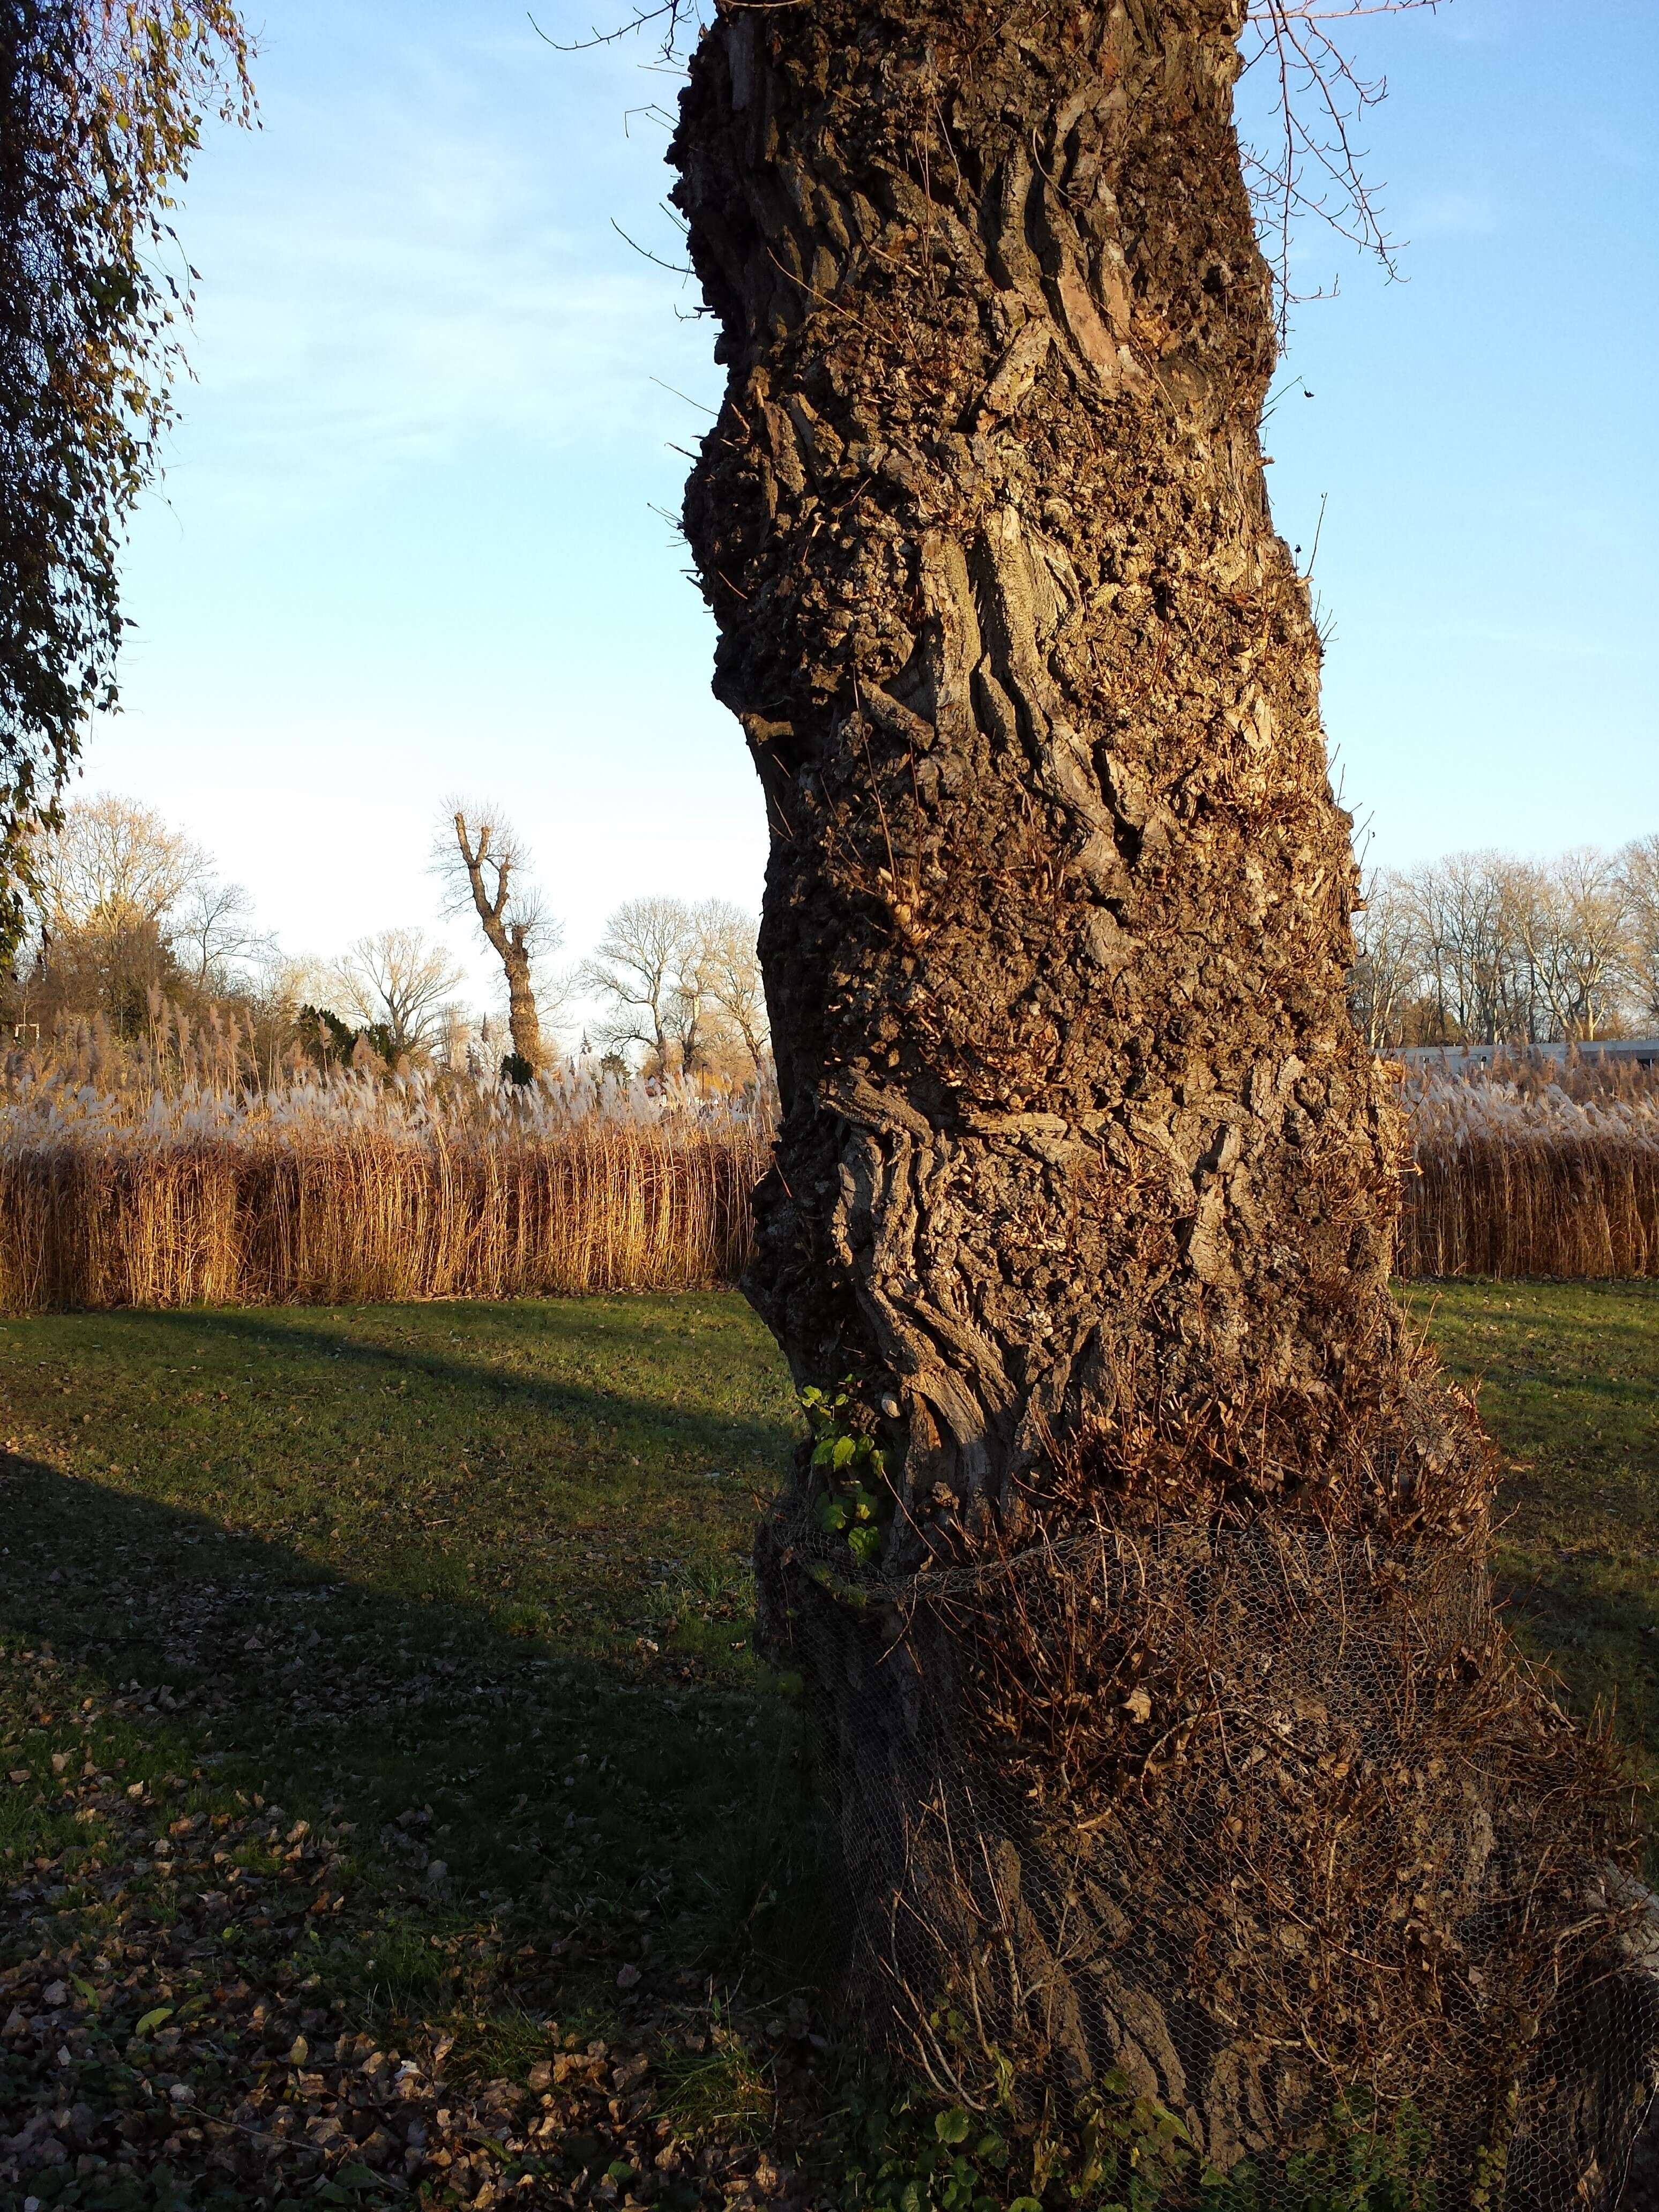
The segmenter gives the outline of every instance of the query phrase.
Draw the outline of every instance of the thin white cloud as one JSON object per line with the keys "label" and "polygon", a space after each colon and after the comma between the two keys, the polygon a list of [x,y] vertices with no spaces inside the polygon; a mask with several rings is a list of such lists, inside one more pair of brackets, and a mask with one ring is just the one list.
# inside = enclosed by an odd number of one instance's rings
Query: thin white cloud
{"label": "thin white cloud", "polygon": [[1401,212],[1399,227],[1402,234],[1414,240],[1433,237],[1475,237],[1492,234],[1501,227],[1496,195],[1484,187],[1434,189],[1414,198]]}
{"label": "thin white cloud", "polygon": [[522,79],[530,65],[551,76],[546,48],[498,40],[442,58],[427,54],[381,84],[277,77],[258,140],[218,139],[201,158],[213,173],[184,214],[186,243],[204,280],[193,354],[199,381],[183,394],[185,426],[175,442],[175,466],[189,471],[193,506],[210,486],[226,524],[270,523],[352,498],[372,482],[501,438],[540,450],[636,436],[661,415],[644,364],[676,380],[708,380],[706,335],[694,341],[665,309],[675,280],[630,253],[609,225],[610,210],[670,258],[675,240],[649,197],[661,189],[655,145],[635,144],[617,159],[622,103],[635,93],[627,76],[609,80],[592,125],[555,149],[524,128]]}

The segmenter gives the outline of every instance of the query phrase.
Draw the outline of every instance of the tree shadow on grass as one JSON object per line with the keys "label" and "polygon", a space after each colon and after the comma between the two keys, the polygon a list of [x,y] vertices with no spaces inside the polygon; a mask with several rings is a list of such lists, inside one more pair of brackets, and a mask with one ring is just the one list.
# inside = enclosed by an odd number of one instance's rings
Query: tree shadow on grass
{"label": "tree shadow on grass", "polygon": [[741,1954],[775,1957],[788,1976],[821,1890],[817,1840],[802,1782],[797,1713],[775,1688],[696,1686],[505,1634],[481,1604],[403,1599],[302,1559],[280,1543],[229,1533],[207,1516],[147,1501],[30,1459],[0,1462],[0,1644],[52,1655],[63,1707],[21,1741],[38,1767],[82,1699],[91,1699],[108,1736],[94,1756],[124,1759],[123,1781],[199,1773],[215,1787],[258,1794],[296,1817],[354,1824],[354,1907],[429,1918],[492,1917],[506,1929],[546,1936],[569,1929],[641,1952],[653,1968],[720,1972]]}
{"label": "tree shadow on grass", "polygon": [[[186,1309],[145,1314],[147,1324],[176,1324],[179,1333],[260,1347],[277,1346],[310,1358],[336,1358],[366,1372],[398,1372],[450,1382],[470,1392],[486,1391],[498,1402],[574,1423],[636,1422],[672,1429],[678,1441],[714,1461],[739,1449],[745,1456],[780,1462],[793,1437],[775,1421],[751,1416],[720,1417],[676,1404],[666,1389],[661,1397],[629,1396],[596,1384],[515,1373],[507,1366],[437,1352],[426,1344],[402,1346],[380,1338],[369,1342],[344,1330],[300,1326],[281,1320],[283,1308]],[[635,1356],[641,1346],[638,1337],[624,1337],[624,1349]]]}

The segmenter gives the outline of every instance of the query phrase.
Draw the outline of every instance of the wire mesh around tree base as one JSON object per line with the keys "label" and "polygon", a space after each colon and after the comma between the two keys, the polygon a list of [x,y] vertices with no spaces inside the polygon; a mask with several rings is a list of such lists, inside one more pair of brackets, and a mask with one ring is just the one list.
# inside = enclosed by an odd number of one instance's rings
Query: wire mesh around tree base
{"label": "wire mesh around tree base", "polygon": [[836,1773],[840,1838],[854,1924],[852,1998],[900,2060],[954,2103],[1042,2125],[1165,2112],[1182,2123],[1137,2185],[1176,2203],[1224,2176],[1253,2203],[1306,2202],[1317,2172],[1386,2179],[1389,2203],[1546,2212],[1614,2204],[1659,2053],[1659,1918],[1632,1875],[1629,1796],[1606,1749],[1569,1724],[1499,1626],[1478,1545],[1311,1534],[1274,1524],[1137,1534],[1102,1523],[983,1564],[884,1581],[782,1506],[763,1530],[759,1566],[771,1642],[802,1665]]}

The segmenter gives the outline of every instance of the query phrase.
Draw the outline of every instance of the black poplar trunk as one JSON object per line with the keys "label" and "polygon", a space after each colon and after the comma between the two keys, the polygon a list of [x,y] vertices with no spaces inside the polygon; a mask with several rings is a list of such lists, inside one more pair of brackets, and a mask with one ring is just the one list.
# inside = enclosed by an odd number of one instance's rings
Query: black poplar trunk
{"label": "black poplar trunk", "polygon": [[848,1387],[824,1432],[864,1456],[801,1468],[760,1543],[769,1633],[807,1658],[834,1735],[864,1957],[907,2046],[963,2097],[989,2095],[1004,2060],[1076,2097],[1126,2083],[1172,2108],[1218,2165],[1310,2139],[1356,2083],[1392,2126],[1413,2103],[1439,2117],[1462,2190],[1514,2148],[1512,2195],[1609,2185],[1652,2031],[1632,2014],[1623,2069],[1558,2056],[1587,1982],[1621,1957],[1616,1911],[1592,1901],[1612,1832],[1584,1747],[1514,1668],[1492,1619],[1481,1561],[1488,1457],[1474,1417],[1408,1341],[1387,1288],[1401,1152],[1395,1108],[1344,1007],[1356,868],[1327,774],[1309,592],[1269,520],[1257,426],[1274,350],[1271,306],[1230,122],[1241,9],[1232,0],[830,0],[766,10],[726,3],[695,58],[672,159],[729,386],[687,492],[686,529],[720,632],[714,690],[742,720],[766,792],[772,842],[761,940],[784,1115],[748,1288],[804,1385]]}

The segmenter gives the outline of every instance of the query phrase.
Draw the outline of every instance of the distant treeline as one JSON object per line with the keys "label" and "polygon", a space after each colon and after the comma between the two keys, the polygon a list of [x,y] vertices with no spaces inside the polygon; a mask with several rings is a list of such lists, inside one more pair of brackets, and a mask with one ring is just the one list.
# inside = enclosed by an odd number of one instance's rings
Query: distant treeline
{"label": "distant treeline", "polygon": [[1357,960],[1352,980],[1353,1012],[1364,1035],[1376,1048],[1435,1044],[1528,1044],[1659,1031],[1659,836],[1648,836],[1610,854],[1583,847],[1547,862],[1526,861],[1491,851],[1457,854],[1410,871],[1380,870],[1365,886],[1365,905],[1355,918]]}
{"label": "distant treeline", "polygon": [[21,930],[0,948],[0,1020],[16,1040],[46,1044],[62,1033],[94,1030],[183,1066],[205,1036],[234,1058],[238,1080],[274,1089],[315,1072],[428,1073],[525,1082],[561,1062],[562,1019],[574,993],[586,1000],[588,1018],[578,1054],[612,1076],[684,1077],[744,1089],[769,1070],[769,1042],[753,915],[722,899],[639,896],[616,907],[590,957],[567,973],[552,965],[562,933],[527,880],[528,853],[499,815],[447,808],[430,856],[436,908],[449,919],[477,922],[501,975],[496,1005],[481,1010],[465,1000],[463,972],[447,945],[416,926],[378,928],[326,957],[290,956],[255,924],[250,894],[220,876],[210,854],[153,811],[129,799],[105,794],[66,804],[57,825],[30,835]]}

